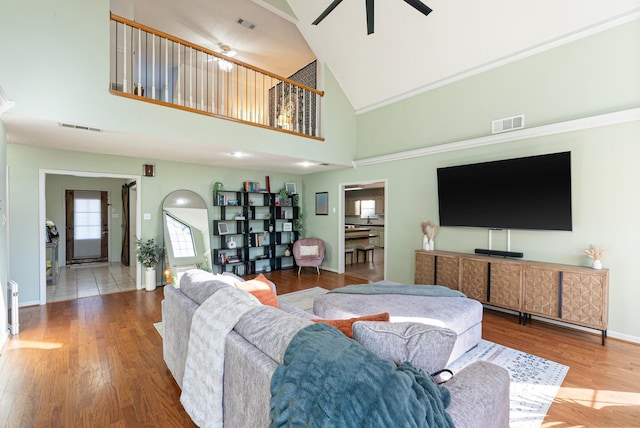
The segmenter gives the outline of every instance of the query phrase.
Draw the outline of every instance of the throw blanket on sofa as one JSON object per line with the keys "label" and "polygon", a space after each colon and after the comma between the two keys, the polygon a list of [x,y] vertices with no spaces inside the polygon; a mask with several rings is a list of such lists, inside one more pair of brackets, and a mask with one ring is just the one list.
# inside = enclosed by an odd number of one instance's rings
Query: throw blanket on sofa
{"label": "throw blanket on sofa", "polygon": [[329,291],[329,293],[360,294],[397,294],[423,296],[448,297],[467,297],[461,292],[444,286],[432,285],[415,285],[388,283],[379,282],[381,283],[361,284],[351,285]]}
{"label": "throw blanket on sofa", "polygon": [[391,361],[381,359],[334,328],[324,324],[317,323],[301,329],[293,338],[287,348],[282,364],[274,372],[271,382],[271,427],[390,427],[395,426],[410,427],[454,427],[450,417],[444,410],[450,403],[449,391],[445,388],[434,384],[430,376],[406,363],[398,367]]}
{"label": "throw blanket on sofa", "polygon": [[261,304],[256,298],[247,292],[231,287],[224,287],[213,294],[195,311],[192,321],[183,381],[182,392],[180,399],[185,409],[192,419],[194,423],[201,427],[223,427],[223,381],[225,338],[245,312]]}

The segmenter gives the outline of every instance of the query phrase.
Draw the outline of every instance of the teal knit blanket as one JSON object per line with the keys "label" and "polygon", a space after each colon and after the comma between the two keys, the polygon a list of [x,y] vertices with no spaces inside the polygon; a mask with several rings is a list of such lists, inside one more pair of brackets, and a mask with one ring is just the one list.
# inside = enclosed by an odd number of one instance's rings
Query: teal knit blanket
{"label": "teal knit blanket", "polygon": [[329,291],[329,293],[360,294],[396,294],[422,296],[449,297],[467,297],[461,292],[444,286],[432,285],[414,285],[387,283],[373,283],[371,284],[363,284],[351,285]]}
{"label": "teal knit blanket", "polygon": [[317,322],[302,329],[294,336],[285,353],[283,363],[274,372],[271,382],[270,427],[338,427],[342,428],[381,427],[454,427],[445,409],[450,403],[449,390],[434,383],[430,376],[406,363],[399,366],[388,360],[382,360],[353,340],[349,339],[333,327]]}

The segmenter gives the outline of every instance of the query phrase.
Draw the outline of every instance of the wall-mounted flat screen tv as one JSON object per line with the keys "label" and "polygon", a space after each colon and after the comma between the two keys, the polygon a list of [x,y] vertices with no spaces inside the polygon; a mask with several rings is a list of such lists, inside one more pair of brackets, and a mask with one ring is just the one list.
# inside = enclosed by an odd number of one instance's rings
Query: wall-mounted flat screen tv
{"label": "wall-mounted flat screen tv", "polygon": [[440,226],[463,226],[504,229],[553,230],[572,231],[571,152],[558,153],[480,163],[447,167],[437,169],[439,211]]}

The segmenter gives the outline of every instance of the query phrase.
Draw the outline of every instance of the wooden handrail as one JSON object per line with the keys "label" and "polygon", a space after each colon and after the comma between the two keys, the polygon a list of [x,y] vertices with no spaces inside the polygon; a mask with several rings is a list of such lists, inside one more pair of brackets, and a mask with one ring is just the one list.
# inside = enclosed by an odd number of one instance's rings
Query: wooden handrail
{"label": "wooden handrail", "polygon": [[292,80],[288,78],[272,73],[268,71],[234,59],[198,45],[147,26],[114,14],[110,12],[111,20],[124,24],[172,41],[180,44],[211,55],[223,60],[234,63],[241,66],[290,84],[316,94],[320,96],[324,96],[324,92]]}

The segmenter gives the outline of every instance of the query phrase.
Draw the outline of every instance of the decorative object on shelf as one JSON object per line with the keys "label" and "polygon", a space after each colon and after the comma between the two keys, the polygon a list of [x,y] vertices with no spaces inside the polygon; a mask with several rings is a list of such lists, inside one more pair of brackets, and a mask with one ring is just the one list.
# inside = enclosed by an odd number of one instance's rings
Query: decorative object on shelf
{"label": "decorative object on shelf", "polygon": [[282,230],[286,232],[287,231],[292,231],[293,229],[293,224],[290,222],[284,222],[282,226]]}
{"label": "decorative object on shelf", "polygon": [[290,196],[297,193],[296,188],[296,184],[291,182],[286,182],[285,185],[285,187]]}
{"label": "decorative object on shelf", "polygon": [[289,247],[287,247],[284,252],[284,255],[287,257],[291,256],[291,252]]}
{"label": "decorative object on shelf", "polygon": [[223,222],[219,222],[218,225],[218,233],[221,235],[228,234],[229,232],[228,226],[227,223]]}
{"label": "decorative object on shelf", "polygon": [[[223,183],[218,181],[219,182],[215,182],[213,186],[213,195],[214,201],[218,201],[218,195],[222,190],[223,192],[224,187]],[[218,202],[217,203],[219,205],[223,205]]]}
{"label": "decorative object on shelf", "polygon": [[237,248],[237,244],[236,242],[232,237],[230,241],[228,241],[227,246],[230,249],[235,249]]}
{"label": "decorative object on shelf", "polygon": [[316,203],[315,205],[316,215],[328,215],[328,192],[317,192],[316,195]]}
{"label": "decorative object on shelf", "polygon": [[146,267],[145,278],[145,287],[147,291],[153,291],[156,287],[156,273],[155,268],[162,256],[162,248],[155,244],[154,238],[144,241],[140,239],[136,240],[137,248],[137,259],[142,265]]}
{"label": "decorative object on shelf", "polygon": [[438,233],[439,227],[428,220],[424,220],[421,225],[423,233],[423,250],[427,250],[430,251],[434,250],[434,241],[435,237]]}
{"label": "decorative object on shelf", "polygon": [[602,264],[601,259],[606,256],[606,252],[604,249],[592,246],[590,248],[586,249],[585,254],[593,260],[592,265],[593,269],[602,269]]}
{"label": "decorative object on shelf", "polygon": [[279,205],[282,206],[292,206],[291,192],[288,191],[287,187],[283,187],[278,190],[279,197]]}

